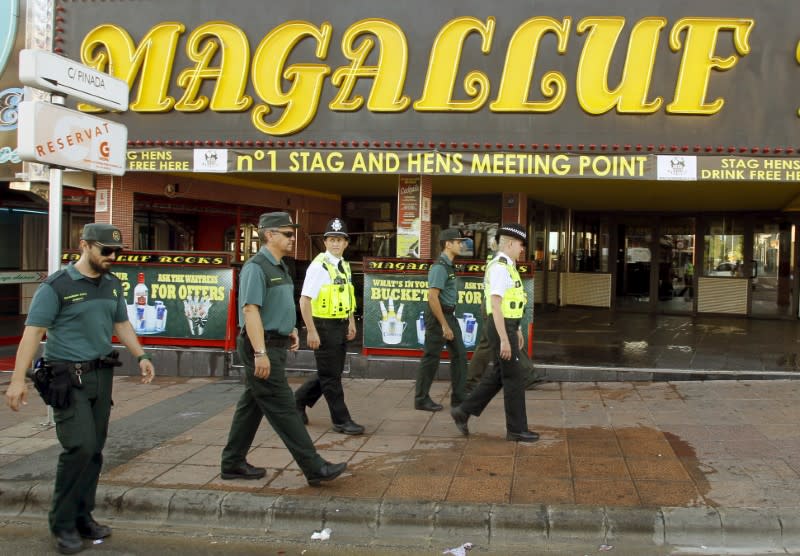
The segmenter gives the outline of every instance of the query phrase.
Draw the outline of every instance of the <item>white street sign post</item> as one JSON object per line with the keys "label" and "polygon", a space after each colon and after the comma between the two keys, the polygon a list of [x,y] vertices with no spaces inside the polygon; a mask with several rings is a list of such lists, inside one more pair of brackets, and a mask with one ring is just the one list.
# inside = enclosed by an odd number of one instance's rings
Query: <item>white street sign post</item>
{"label": "white street sign post", "polygon": [[18,135],[18,152],[21,159],[50,165],[120,176],[125,174],[127,150],[127,127],[121,124],[48,103],[37,101],[22,101],[19,106]]}
{"label": "white street sign post", "polygon": [[21,82],[28,86],[64,95],[73,96],[93,105],[111,110],[127,111],[129,103],[129,88],[126,82],[49,51],[28,49],[22,49],[19,55],[19,77]]}

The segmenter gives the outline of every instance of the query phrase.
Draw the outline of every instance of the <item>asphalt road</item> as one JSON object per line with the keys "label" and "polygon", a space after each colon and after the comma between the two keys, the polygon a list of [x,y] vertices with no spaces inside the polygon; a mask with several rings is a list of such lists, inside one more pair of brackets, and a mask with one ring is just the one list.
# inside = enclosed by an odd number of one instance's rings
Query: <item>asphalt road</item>
{"label": "asphalt road", "polygon": [[[142,529],[132,522],[121,523],[117,521],[114,525],[114,534],[105,542],[93,545],[86,540],[86,548],[81,554],[100,556],[150,556],[154,554],[161,556],[209,556],[216,555],[259,556],[385,556],[392,555],[415,556],[441,554],[444,550],[460,545],[464,540],[456,539],[448,546],[437,546],[429,548],[362,546],[355,544],[337,544],[334,539],[335,531],[330,541],[310,541],[306,543],[284,542],[257,536],[237,536],[222,532],[210,533],[199,529],[159,528]],[[14,519],[0,521],[0,553],[18,556],[38,556],[55,553],[52,539],[43,521]],[[576,544],[553,547],[532,546],[525,550],[491,549],[478,546],[468,552],[468,556],[475,556],[479,554],[518,555],[582,556],[608,554],[614,556],[660,556],[672,553],[666,548],[654,550],[652,545],[646,547],[622,546],[605,547]]]}

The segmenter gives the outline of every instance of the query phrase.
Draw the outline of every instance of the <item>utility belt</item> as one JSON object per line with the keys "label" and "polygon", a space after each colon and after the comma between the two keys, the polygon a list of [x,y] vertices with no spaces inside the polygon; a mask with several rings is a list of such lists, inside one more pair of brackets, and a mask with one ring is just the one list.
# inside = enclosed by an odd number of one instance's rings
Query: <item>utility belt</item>
{"label": "utility belt", "polygon": [[123,364],[119,360],[119,352],[115,350],[106,356],[88,361],[77,361],[77,362],[53,360],[45,360],[44,364],[54,369],[66,367],[72,373],[79,378],[82,374],[94,371],[101,368],[107,368],[120,366]]}
{"label": "utility belt", "polygon": [[330,324],[334,324],[349,323],[349,317],[340,318],[342,317],[333,318],[316,317],[316,315],[313,319],[315,323]]}
{"label": "utility belt", "polygon": [[[291,338],[287,335],[282,335],[275,331],[264,331],[265,347],[284,348],[284,349],[290,347],[291,343]],[[252,345],[247,334],[245,327],[241,327],[240,334],[245,340],[250,351],[253,351]]]}
{"label": "utility belt", "polygon": [[103,357],[87,361],[74,361],[46,360],[40,357],[35,363],[33,369],[28,372],[28,376],[32,379],[34,386],[46,404],[56,409],[65,409],[69,407],[71,402],[71,388],[83,388],[82,376],[86,373],[93,372],[102,368],[111,368],[123,365],[119,360],[119,352],[115,350]]}
{"label": "utility belt", "polygon": [[447,315],[454,314],[455,312],[455,306],[450,306],[442,305],[441,307],[443,314]]}

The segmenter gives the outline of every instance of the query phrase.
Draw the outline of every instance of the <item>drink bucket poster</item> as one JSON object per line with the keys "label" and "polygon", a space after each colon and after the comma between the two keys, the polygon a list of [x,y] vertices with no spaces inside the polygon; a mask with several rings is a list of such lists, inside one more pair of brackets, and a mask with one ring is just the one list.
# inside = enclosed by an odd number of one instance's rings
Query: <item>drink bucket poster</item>
{"label": "drink bucket poster", "polygon": [[[365,263],[363,311],[363,345],[365,349],[403,349],[420,350],[424,348],[425,334],[424,314],[427,307],[428,289],[427,276],[430,262],[414,262],[389,260],[367,259]],[[485,325],[481,316],[481,306],[485,301],[483,291],[483,278],[485,263],[461,263],[456,259],[457,302],[455,314],[460,326],[465,347],[469,351],[473,351],[478,343],[482,329]],[[523,322],[523,333],[527,336],[527,329],[533,315],[533,277],[530,272],[530,265],[519,265],[529,302]]]}

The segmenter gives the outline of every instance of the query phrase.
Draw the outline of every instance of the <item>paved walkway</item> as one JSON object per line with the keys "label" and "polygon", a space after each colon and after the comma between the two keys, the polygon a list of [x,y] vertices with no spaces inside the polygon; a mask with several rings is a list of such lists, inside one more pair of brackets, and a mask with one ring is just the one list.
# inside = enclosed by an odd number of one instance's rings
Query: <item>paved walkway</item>
{"label": "paved walkway", "polygon": [[[318,488],[308,486],[283,445],[265,422],[258,434],[248,461],[268,468],[267,477],[258,481],[221,481],[218,462],[241,386],[235,380],[159,378],[151,385],[140,385],[131,377],[117,377],[98,516],[135,517],[136,507],[154,519],[187,519],[225,526],[226,516],[250,512],[260,524],[310,531],[325,524],[364,538],[402,544],[412,542],[407,528],[401,535],[395,527],[423,527],[413,540],[435,539],[438,531],[489,548],[525,539],[552,543],[560,535],[622,545],[626,534],[643,534],[657,544],[718,547],[721,552],[755,543],[783,550],[800,548],[800,434],[799,381],[769,381],[550,383],[526,393],[530,427],[543,437],[535,444],[505,442],[502,397],[496,398],[481,417],[470,419],[471,437],[460,436],[447,411],[434,414],[413,410],[413,381],[346,379],[346,396],[354,418],[366,426],[366,435],[353,437],[332,433],[324,401],[309,411],[311,437],[326,460],[349,463],[347,474]],[[58,448],[53,429],[41,427],[46,408],[36,396],[20,414],[0,407],[0,514],[41,513],[46,509]],[[434,383],[433,398],[447,405],[447,383]]]}

